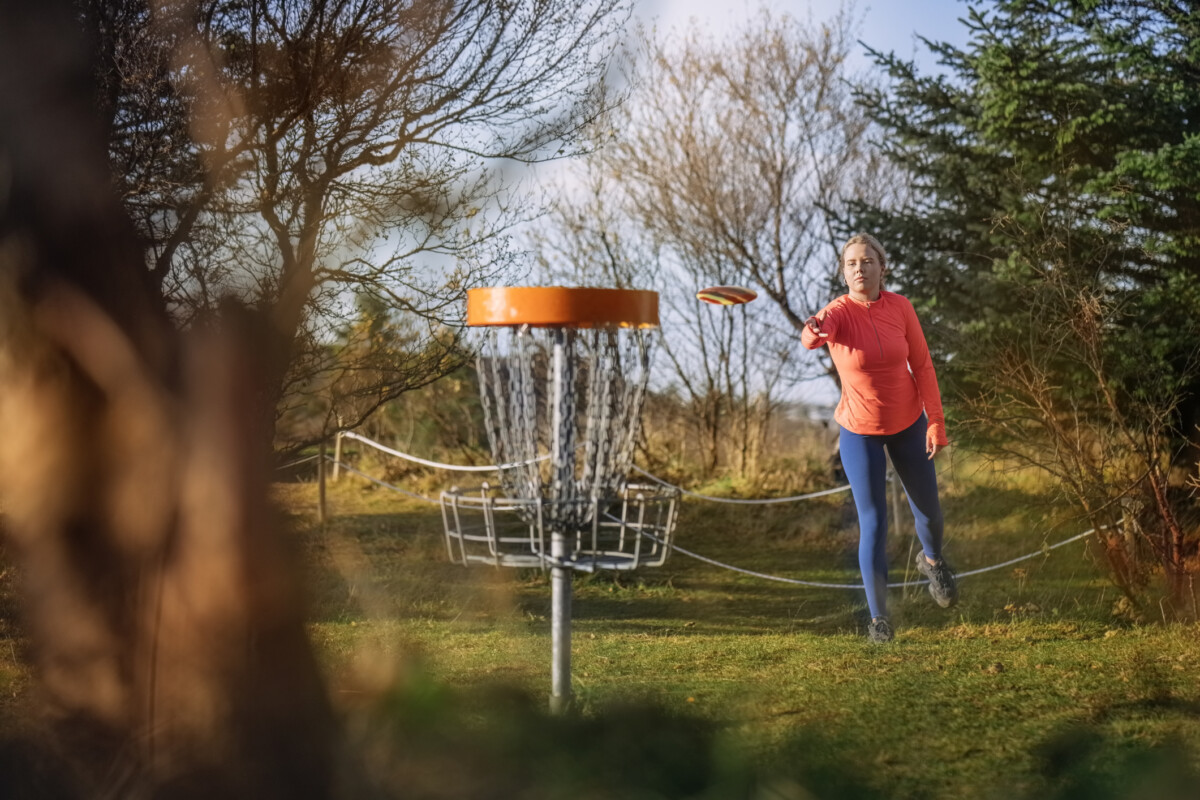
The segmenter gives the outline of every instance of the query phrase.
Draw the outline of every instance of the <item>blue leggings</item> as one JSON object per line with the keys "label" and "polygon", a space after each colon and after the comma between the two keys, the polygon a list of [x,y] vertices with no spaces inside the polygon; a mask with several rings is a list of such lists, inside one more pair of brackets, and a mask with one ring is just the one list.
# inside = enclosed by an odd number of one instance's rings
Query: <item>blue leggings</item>
{"label": "blue leggings", "polygon": [[841,427],[839,445],[842,464],[850,484],[857,511],[860,531],[859,561],[871,617],[886,616],[887,559],[886,542],[888,513],[885,448],[905,489],[915,520],[916,533],[927,556],[934,559],[942,557],[943,518],[939,500],[935,467],[925,451],[927,421],[924,413],[915,423],[899,433],[888,435],[859,435]]}

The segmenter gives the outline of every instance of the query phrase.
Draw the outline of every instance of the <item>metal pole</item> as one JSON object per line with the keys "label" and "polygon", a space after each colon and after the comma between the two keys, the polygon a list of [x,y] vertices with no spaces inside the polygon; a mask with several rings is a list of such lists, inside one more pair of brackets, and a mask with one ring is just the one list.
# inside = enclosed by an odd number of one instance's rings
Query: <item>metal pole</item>
{"label": "metal pole", "polygon": [[[572,569],[554,565],[551,569],[552,609],[551,631],[552,635],[552,653],[550,710],[554,713],[561,713],[569,707],[572,699],[571,682],[571,631]],[[562,546],[565,537],[556,529],[552,534],[552,554]]]}
{"label": "metal pole", "polygon": [[[571,570],[562,565],[567,555],[566,538],[560,522],[554,520],[551,531],[551,555],[553,563],[551,569],[551,621],[552,651],[550,708],[553,713],[563,712],[569,707],[571,700],[570,662],[571,658]],[[573,452],[564,452],[564,426],[574,424],[572,409],[565,407],[574,399],[567,396],[566,373],[568,367],[565,343],[566,331],[556,331],[553,348],[552,387],[552,475],[552,488],[562,492],[566,487],[553,485],[564,475],[561,467],[573,458]]]}

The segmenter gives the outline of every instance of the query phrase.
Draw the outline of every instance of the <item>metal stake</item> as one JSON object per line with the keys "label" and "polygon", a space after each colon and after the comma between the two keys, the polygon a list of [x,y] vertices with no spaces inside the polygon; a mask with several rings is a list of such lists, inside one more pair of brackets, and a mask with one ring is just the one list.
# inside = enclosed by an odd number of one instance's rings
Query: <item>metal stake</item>
{"label": "metal stake", "polygon": [[[571,650],[571,607],[572,577],[571,570],[564,565],[567,554],[566,536],[560,524],[554,524],[551,533],[551,638],[552,652],[550,708],[553,713],[563,712],[569,707],[572,697],[570,672]],[[569,481],[574,472],[574,450],[565,439],[566,426],[574,425],[573,386],[567,386],[571,383],[566,352],[567,331],[558,331],[554,337],[553,350],[552,377],[552,481]],[[567,497],[571,487],[558,486],[551,496]]]}
{"label": "metal stake", "polygon": [[[551,568],[552,612],[551,628],[552,640],[551,645],[552,653],[550,710],[554,713],[561,713],[569,707],[572,699],[571,680],[571,626],[572,570],[558,565]],[[565,536],[556,529],[552,534],[552,554],[563,548]]]}

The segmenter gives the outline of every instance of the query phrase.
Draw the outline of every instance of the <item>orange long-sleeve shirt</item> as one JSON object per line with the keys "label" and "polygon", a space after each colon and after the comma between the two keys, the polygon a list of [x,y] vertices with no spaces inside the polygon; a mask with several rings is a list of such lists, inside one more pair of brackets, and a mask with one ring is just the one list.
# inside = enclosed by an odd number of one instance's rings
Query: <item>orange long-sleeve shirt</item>
{"label": "orange long-sleeve shirt", "polygon": [[821,330],[828,337],[820,337],[806,327],[802,332],[801,343],[810,350],[827,344],[842,384],[842,395],[835,411],[835,420],[846,429],[861,435],[890,435],[910,427],[925,410],[929,430],[934,431],[938,444],[947,445],[944,416],[936,375],[926,341],[914,308],[904,296],[882,290],[878,299],[870,302],[857,301],[847,294],[835,299],[816,315],[821,322]]}

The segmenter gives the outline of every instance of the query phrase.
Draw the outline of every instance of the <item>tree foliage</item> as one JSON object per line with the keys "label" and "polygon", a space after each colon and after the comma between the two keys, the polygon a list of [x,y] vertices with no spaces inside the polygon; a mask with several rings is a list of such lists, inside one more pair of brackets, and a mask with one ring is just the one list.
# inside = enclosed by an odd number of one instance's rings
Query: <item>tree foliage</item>
{"label": "tree foliage", "polygon": [[[364,298],[408,314],[413,356],[394,369],[376,369],[376,383],[319,398],[290,398],[292,403],[317,403],[348,426],[407,387],[422,385],[462,363],[452,328],[464,287],[493,278],[512,264],[506,231],[517,217],[499,164],[552,158],[571,151],[581,127],[608,108],[603,76],[627,7],[624,0],[520,0],[205,0],[153,3],[143,0],[79,0],[80,17],[93,34],[116,183],[147,247],[147,268],[167,307],[182,324],[204,324],[231,300],[259,309],[272,333],[273,368],[264,378],[265,395],[331,385],[334,373],[364,375],[358,356],[379,367],[389,354],[347,340],[335,365],[326,356],[339,331],[351,326]],[[354,394],[358,402],[334,409],[335,398]]]}
{"label": "tree foliage", "polygon": [[[1194,466],[1200,434],[1200,374],[1196,359],[1200,314],[1200,138],[1200,12],[1183,3],[1116,0],[1007,0],[967,14],[971,37],[965,50],[930,42],[945,71],[927,76],[894,55],[876,54],[892,78],[889,91],[861,95],[887,134],[884,145],[889,157],[908,173],[915,194],[900,208],[861,203],[854,211],[858,226],[879,230],[903,268],[899,280],[931,319],[931,341],[947,360],[942,384],[960,399],[961,435],[1045,469],[1100,523],[1141,523],[1176,595],[1195,542],[1185,535],[1180,493],[1172,489],[1172,470]],[[1138,519],[1129,509],[1143,505],[1148,510]]]}

